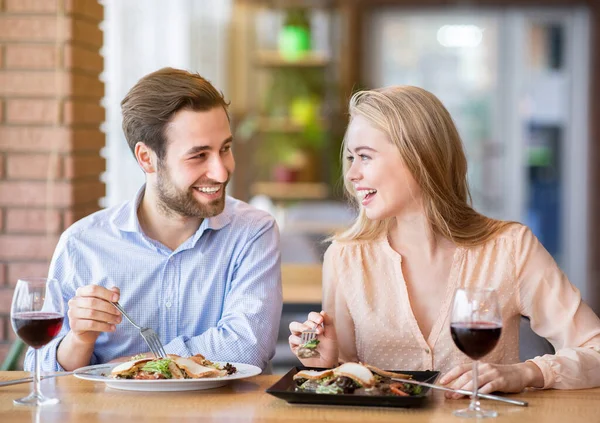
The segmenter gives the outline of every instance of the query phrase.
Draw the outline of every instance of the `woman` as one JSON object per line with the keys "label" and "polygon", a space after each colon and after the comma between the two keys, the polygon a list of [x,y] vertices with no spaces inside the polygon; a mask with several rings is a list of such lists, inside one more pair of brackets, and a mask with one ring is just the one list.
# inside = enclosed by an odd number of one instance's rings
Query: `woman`
{"label": "woman", "polygon": [[[600,385],[600,320],[581,299],[579,291],[571,284],[552,258],[528,228],[517,223],[494,220],[478,213],[470,205],[466,160],[459,135],[447,110],[434,95],[418,87],[400,86],[356,93],[350,101],[350,122],[343,144],[345,187],[352,200],[358,202],[359,214],[353,226],[335,237],[324,258],[323,279],[323,313],[312,312],[305,323],[291,322],[289,344],[296,354],[303,329],[318,327],[320,358],[300,359],[307,366],[331,367],[342,361],[362,361],[385,369],[412,370],[435,369],[445,373],[439,382],[453,388],[472,389],[471,360],[454,346],[449,328],[453,291],[459,286],[493,288],[498,291],[503,320],[503,332],[498,344],[480,366],[479,383],[482,394],[496,391],[519,392],[526,387],[549,388],[585,388]],[[550,341],[558,352],[519,363],[518,340],[520,315],[530,316],[533,330]]]}

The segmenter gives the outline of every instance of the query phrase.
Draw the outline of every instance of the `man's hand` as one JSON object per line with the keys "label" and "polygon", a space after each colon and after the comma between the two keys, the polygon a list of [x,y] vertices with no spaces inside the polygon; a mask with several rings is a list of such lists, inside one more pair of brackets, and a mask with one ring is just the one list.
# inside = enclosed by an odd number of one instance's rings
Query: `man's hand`
{"label": "man's hand", "polygon": [[81,344],[94,344],[101,332],[112,332],[116,330],[116,325],[122,321],[121,313],[110,303],[119,300],[120,293],[119,289],[115,287],[108,289],[95,285],[89,285],[77,289],[75,297],[68,301],[68,313],[69,323],[74,341]]}
{"label": "man's hand", "polygon": [[[478,379],[479,393],[487,394],[498,391],[508,393],[516,393],[520,392],[527,387],[543,387],[543,376],[540,369],[534,364],[530,362],[526,362],[510,365],[500,365],[496,364],[480,363],[478,369]],[[473,387],[473,376],[471,364],[462,364],[454,368],[440,379],[439,383],[453,389],[460,389],[472,391]],[[451,399],[458,399],[464,396],[455,393],[447,392],[444,396]]]}

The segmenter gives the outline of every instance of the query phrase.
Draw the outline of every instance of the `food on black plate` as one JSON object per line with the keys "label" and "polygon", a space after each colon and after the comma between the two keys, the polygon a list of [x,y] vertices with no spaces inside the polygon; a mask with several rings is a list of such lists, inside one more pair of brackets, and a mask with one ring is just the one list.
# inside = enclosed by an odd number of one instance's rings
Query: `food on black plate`
{"label": "food on black plate", "polygon": [[390,378],[396,378],[411,379],[411,375],[397,373],[385,371],[369,365],[349,362],[343,364],[337,368],[320,371],[310,370],[303,370],[297,373],[293,378],[296,385],[295,390],[299,392],[307,392],[323,394],[349,394],[375,396],[404,396],[419,395],[422,391],[422,387],[406,383],[396,382]]}

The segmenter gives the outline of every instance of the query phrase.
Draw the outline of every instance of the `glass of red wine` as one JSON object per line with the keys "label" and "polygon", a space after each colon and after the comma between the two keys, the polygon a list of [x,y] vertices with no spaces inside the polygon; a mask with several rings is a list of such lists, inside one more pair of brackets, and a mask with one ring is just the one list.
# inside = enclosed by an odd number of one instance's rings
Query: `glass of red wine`
{"label": "glass of red wine", "polygon": [[478,360],[492,351],[496,345],[500,337],[502,329],[502,319],[496,291],[492,289],[482,289],[460,288],[455,291],[450,325],[452,338],[456,346],[465,354],[473,360],[473,394],[468,408],[454,411],[454,414],[459,417],[472,417],[477,418],[496,417],[498,412],[491,410],[483,410],[478,399]]}
{"label": "glass of red wine", "polygon": [[16,286],[11,307],[11,319],[13,328],[18,337],[34,349],[34,367],[33,390],[29,396],[13,401],[18,405],[31,405],[35,406],[55,404],[60,401],[55,398],[48,398],[41,393],[40,386],[41,377],[40,372],[40,363],[38,355],[38,350],[50,342],[61,330],[64,318],[64,304],[59,283],[56,279],[36,278],[19,279]]}

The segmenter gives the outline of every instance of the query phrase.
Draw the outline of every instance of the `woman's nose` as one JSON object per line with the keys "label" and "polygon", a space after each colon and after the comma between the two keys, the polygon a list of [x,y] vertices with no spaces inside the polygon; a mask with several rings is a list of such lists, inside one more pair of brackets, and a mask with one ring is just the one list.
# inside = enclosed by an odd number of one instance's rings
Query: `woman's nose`
{"label": "woman's nose", "polygon": [[357,165],[353,162],[348,169],[346,173],[346,178],[350,181],[355,181],[360,179],[361,175]]}

